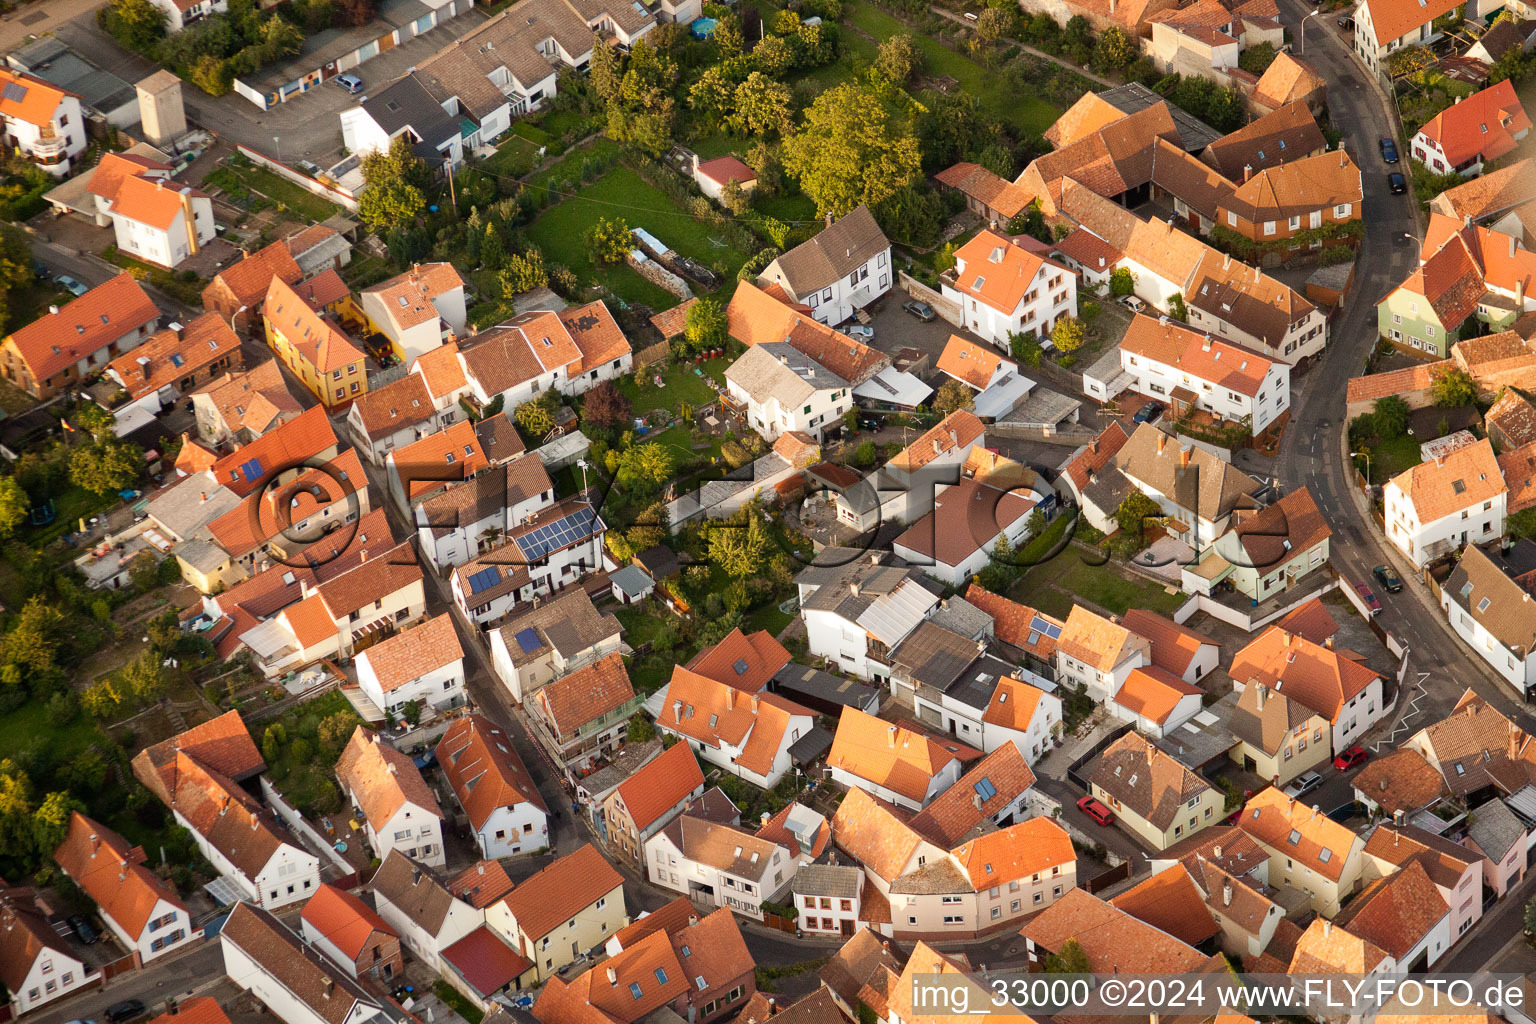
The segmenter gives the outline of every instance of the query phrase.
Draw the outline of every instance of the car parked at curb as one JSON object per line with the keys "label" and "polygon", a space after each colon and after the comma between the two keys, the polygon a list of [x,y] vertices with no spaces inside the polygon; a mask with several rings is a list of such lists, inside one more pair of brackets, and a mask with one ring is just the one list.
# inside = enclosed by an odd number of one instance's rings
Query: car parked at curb
{"label": "car parked at curb", "polygon": [[1336,770],[1343,772],[1364,763],[1369,757],[1369,753],[1361,746],[1357,744],[1349,747],[1333,759],[1333,765]]}
{"label": "car parked at curb", "polygon": [[1324,779],[1317,771],[1307,771],[1282,788],[1282,792],[1294,800],[1298,799],[1323,785]]}
{"label": "car parked at curb", "polygon": [[1387,177],[1390,191],[1394,194],[1404,194],[1407,190],[1406,178],[1401,172],[1390,172]]}
{"label": "car parked at curb", "polygon": [[875,336],[875,330],[871,327],[856,324],[840,328],[840,332],[848,336],[864,342],[870,342],[874,340]]}
{"label": "car parked at curb", "polygon": [[1113,812],[1101,802],[1092,796],[1086,796],[1079,799],[1076,804],[1081,811],[1101,826],[1108,826],[1114,823],[1115,819]]}
{"label": "car parked at curb", "polygon": [[136,999],[128,999],[114,1004],[107,1008],[104,1015],[109,1024],[124,1024],[143,1015],[146,1011],[145,1004]]}
{"label": "car parked at curb", "polygon": [[67,275],[59,275],[55,280],[55,284],[67,291],[72,295],[76,297],[84,296],[89,289],[83,284],[71,276]]}
{"label": "car parked at curb", "polygon": [[1384,564],[1373,567],[1372,572],[1388,593],[1398,593],[1403,589],[1404,585],[1401,578],[1391,566]]}
{"label": "car parked at curb", "polygon": [[1379,148],[1382,156],[1385,162],[1391,164],[1395,164],[1399,162],[1399,156],[1395,144],[1395,140],[1389,137],[1381,137],[1379,140]]}
{"label": "car parked at curb", "polygon": [[1355,585],[1357,593],[1370,611],[1372,617],[1380,614],[1383,608],[1379,600],[1366,583],[1360,582]]}

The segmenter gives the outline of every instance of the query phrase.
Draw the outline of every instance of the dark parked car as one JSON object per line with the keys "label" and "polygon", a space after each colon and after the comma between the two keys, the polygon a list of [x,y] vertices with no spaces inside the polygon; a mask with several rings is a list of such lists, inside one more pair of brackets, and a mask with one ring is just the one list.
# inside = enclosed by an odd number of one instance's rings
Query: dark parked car
{"label": "dark parked car", "polygon": [[936,313],[930,305],[921,301],[912,300],[903,305],[903,310],[923,322],[931,322],[936,319]]}
{"label": "dark parked car", "polygon": [[1150,423],[1158,419],[1163,410],[1163,404],[1153,401],[1145,404],[1133,417],[1133,423]]}
{"label": "dark parked car", "polygon": [[1372,572],[1388,593],[1397,593],[1401,591],[1404,585],[1402,579],[1390,566],[1384,564],[1373,567]]}
{"label": "dark parked car", "polygon": [[124,1024],[144,1014],[146,1007],[141,1001],[134,999],[128,999],[114,1004],[105,1010],[105,1017],[109,1024]]}
{"label": "dark parked car", "polygon": [[1372,616],[1380,615],[1383,606],[1365,582],[1356,583],[1356,591],[1369,609]]}
{"label": "dark parked car", "polygon": [[75,915],[68,918],[68,924],[76,936],[83,944],[88,945],[96,943],[99,939],[98,934],[85,917],[80,915]]}
{"label": "dark parked car", "polygon": [[1352,745],[1332,760],[1335,769],[1342,772],[1364,763],[1369,758],[1369,754],[1361,745]]}
{"label": "dark parked car", "polygon": [[1379,141],[1379,146],[1381,154],[1385,162],[1392,164],[1398,163],[1399,157],[1396,149],[1395,140],[1389,137],[1381,137]]}
{"label": "dark parked car", "polygon": [[1111,825],[1115,820],[1114,814],[1101,802],[1091,796],[1084,796],[1077,801],[1077,807],[1101,826]]}
{"label": "dark parked car", "polygon": [[1393,172],[1388,175],[1388,180],[1390,191],[1394,194],[1402,194],[1406,192],[1407,188],[1405,176],[1399,172]]}

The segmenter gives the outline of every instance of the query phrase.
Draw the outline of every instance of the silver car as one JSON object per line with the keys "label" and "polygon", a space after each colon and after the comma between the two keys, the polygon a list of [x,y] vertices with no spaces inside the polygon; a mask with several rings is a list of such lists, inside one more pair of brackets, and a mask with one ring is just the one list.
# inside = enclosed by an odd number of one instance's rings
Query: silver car
{"label": "silver car", "polygon": [[1284,787],[1281,791],[1293,799],[1299,800],[1305,795],[1321,786],[1325,780],[1317,771],[1306,771]]}
{"label": "silver car", "polygon": [[875,334],[875,330],[871,327],[860,325],[851,325],[840,328],[840,332],[848,336],[864,342],[868,342],[873,341]]}

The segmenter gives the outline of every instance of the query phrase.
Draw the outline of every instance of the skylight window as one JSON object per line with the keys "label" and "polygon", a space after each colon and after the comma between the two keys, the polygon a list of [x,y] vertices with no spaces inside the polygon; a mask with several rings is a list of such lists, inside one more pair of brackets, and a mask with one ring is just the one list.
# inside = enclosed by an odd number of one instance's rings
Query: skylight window
{"label": "skylight window", "polygon": [[664,968],[656,968],[654,972],[658,982],[663,985],[667,983],[668,979],[666,972]]}
{"label": "skylight window", "polygon": [[632,997],[637,1000],[642,997],[642,990],[640,984],[636,982],[632,982],[629,987]]}
{"label": "skylight window", "polygon": [[1294,829],[1290,831],[1287,841],[1291,845],[1298,845],[1301,835],[1299,831]]}

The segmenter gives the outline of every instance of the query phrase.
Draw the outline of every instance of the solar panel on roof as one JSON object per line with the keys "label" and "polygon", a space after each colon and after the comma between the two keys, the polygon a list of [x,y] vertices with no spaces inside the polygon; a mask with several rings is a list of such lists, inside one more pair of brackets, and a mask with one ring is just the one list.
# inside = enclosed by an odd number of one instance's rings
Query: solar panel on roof
{"label": "solar panel on roof", "polygon": [[260,479],[263,472],[260,460],[259,458],[253,458],[240,466],[240,472],[248,482],[254,482]]}
{"label": "solar panel on roof", "polygon": [[998,793],[995,787],[991,782],[989,778],[984,777],[974,784],[974,789],[984,802],[989,800]]}
{"label": "solar panel on roof", "polygon": [[531,653],[543,646],[535,630],[531,628],[526,628],[515,634],[515,638],[524,653]]}
{"label": "solar panel on roof", "polygon": [[1060,636],[1062,627],[1047,620],[1041,616],[1035,615],[1030,625],[1030,629],[1046,636],[1054,640],[1058,640]]}
{"label": "solar panel on roof", "polygon": [[591,535],[597,516],[592,508],[583,508],[552,522],[545,524],[516,539],[518,546],[529,561],[536,561],[545,557],[552,551],[568,546]]}
{"label": "solar panel on roof", "polygon": [[495,568],[487,568],[470,575],[467,580],[472,594],[476,594],[495,585],[500,582],[500,571]]}

